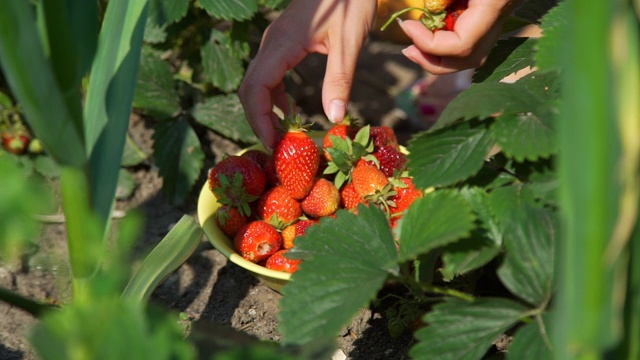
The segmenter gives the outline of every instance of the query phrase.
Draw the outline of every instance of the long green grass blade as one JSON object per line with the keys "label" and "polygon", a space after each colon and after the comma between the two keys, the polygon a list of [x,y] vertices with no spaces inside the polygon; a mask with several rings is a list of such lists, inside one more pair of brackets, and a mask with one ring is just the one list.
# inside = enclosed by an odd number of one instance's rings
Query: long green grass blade
{"label": "long green grass blade", "polygon": [[91,77],[88,89],[84,112],[85,137],[87,144],[87,154],[90,158],[91,196],[94,208],[101,219],[107,224],[113,204],[120,162],[122,157],[132,104],[146,18],[147,1],[110,0],[108,6],[100,33],[98,50],[91,71]]}
{"label": "long green grass blade", "polygon": [[617,174],[620,139],[613,105],[610,48],[613,2],[595,2],[567,1],[567,24],[564,30],[562,61],[563,72],[563,103],[559,129],[559,154],[560,200],[564,226],[559,258],[560,276],[560,289],[554,313],[554,350],[558,359],[601,359],[606,348],[610,348],[620,334],[615,331],[616,316],[613,307],[615,277],[614,270],[616,264],[604,262],[604,255],[617,217],[619,189]]}
{"label": "long green grass blade", "polygon": [[81,81],[88,71],[94,56],[97,44],[98,26],[97,1],[50,0],[40,2],[43,10],[45,31],[43,37],[48,45],[48,53],[51,65],[66,104],[78,129],[82,129]]}
{"label": "long green grass blade", "polygon": [[85,155],[80,118],[74,118],[75,113],[68,108],[51,66],[44,52],[30,3],[26,1],[0,1],[0,64],[11,88],[20,103],[35,134],[43,143],[48,151],[60,164],[82,167],[85,163]]}
{"label": "long green grass blade", "polygon": [[133,299],[142,301],[147,299],[161,282],[170,274],[188,259],[200,243],[202,238],[202,230],[195,220],[191,216],[185,215],[181,219],[158,245],[148,255],[130,280],[123,293],[122,297],[128,299]]}

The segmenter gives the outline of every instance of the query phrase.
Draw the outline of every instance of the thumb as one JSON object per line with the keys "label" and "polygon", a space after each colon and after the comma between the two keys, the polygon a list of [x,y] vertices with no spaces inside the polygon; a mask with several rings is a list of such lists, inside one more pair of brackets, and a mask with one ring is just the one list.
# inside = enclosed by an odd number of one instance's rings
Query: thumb
{"label": "thumb", "polygon": [[357,57],[357,50],[350,49],[342,47],[344,49],[332,49],[328,56],[325,76],[324,78],[322,92],[323,106],[326,116],[334,123],[339,123],[345,118],[350,93],[352,86]]}

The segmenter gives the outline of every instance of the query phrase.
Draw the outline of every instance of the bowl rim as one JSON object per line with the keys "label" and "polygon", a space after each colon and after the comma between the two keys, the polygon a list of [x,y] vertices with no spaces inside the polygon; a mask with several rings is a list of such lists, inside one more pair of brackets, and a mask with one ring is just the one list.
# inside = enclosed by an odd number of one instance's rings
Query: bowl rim
{"label": "bowl rim", "polygon": [[[213,246],[233,263],[254,273],[263,276],[283,280],[291,280],[291,274],[286,272],[269,269],[261,265],[252,262],[245,259],[237,253],[233,247],[233,241],[225,234],[221,231],[215,222],[214,214],[221,205],[220,205],[210,189],[206,180],[199,194],[197,206],[197,214],[200,225],[209,241]],[[239,151],[236,155],[240,155],[248,150],[255,149],[263,150],[265,148],[260,145],[255,145]]]}

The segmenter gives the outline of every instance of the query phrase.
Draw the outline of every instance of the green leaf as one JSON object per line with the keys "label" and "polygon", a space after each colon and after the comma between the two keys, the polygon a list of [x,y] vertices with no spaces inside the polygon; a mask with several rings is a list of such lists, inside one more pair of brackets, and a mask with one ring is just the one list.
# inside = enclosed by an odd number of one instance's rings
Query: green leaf
{"label": "green leaf", "polygon": [[512,359],[516,360],[525,359],[549,359],[554,357],[550,347],[548,335],[549,327],[547,316],[541,316],[534,321],[529,323],[517,330],[509,347],[507,354],[507,359]]}
{"label": "green leaf", "polygon": [[140,149],[133,139],[127,135],[121,163],[122,166],[134,166],[139,164],[149,157],[142,149]]}
{"label": "green leaf", "polygon": [[26,178],[23,172],[12,158],[0,155],[0,174],[2,174],[2,186],[0,186],[0,262],[16,260],[30,246],[34,245],[33,240],[39,230],[39,225],[34,216],[45,211],[51,196],[46,190],[42,183],[36,182],[32,177]]}
{"label": "green leaf", "polygon": [[238,88],[241,82],[244,72],[244,68],[242,58],[235,56],[235,52],[226,44],[229,42],[221,42],[217,40],[221,33],[214,30],[211,40],[204,45],[201,50],[202,64],[204,68],[204,73],[214,86],[226,92],[230,92]]}
{"label": "green leaf", "polygon": [[434,130],[443,128],[447,125],[460,120],[467,120],[475,118],[483,119],[497,115],[507,113],[513,113],[533,111],[539,107],[542,102],[540,98],[534,94],[519,90],[519,88],[516,84],[512,84],[499,82],[486,82],[482,83],[474,83],[467,89],[458,95],[445,109],[442,113],[438,121],[433,128]]}
{"label": "green leaf", "polygon": [[156,24],[161,25],[169,24],[177,21],[181,19],[186,15],[189,8],[189,4],[190,0],[149,0],[148,21],[152,21]]}
{"label": "green leaf", "polygon": [[184,215],[162,240],[149,254],[144,260],[133,276],[132,276],[122,294],[123,299],[131,299],[139,301],[146,301],[161,282],[187,260],[195,250],[202,240],[202,230],[192,216]]}
{"label": "green leaf", "polygon": [[199,176],[203,166],[204,156],[197,134],[186,120],[180,119],[175,121],[168,121],[159,123],[154,134],[154,156],[159,169],[159,174],[163,179],[163,191],[167,194],[169,201],[175,204],[182,204]]}
{"label": "green leaf", "polygon": [[49,178],[56,178],[60,176],[60,170],[58,165],[50,156],[44,155],[39,155],[33,160],[34,164],[35,170],[42,175]]}
{"label": "green leaf", "polygon": [[469,303],[458,300],[451,300],[437,305],[423,318],[427,326],[417,331],[414,335],[418,341],[410,350],[409,354],[411,358],[416,360],[427,359],[452,360],[474,360],[481,359],[497,337],[515,325],[528,309],[522,305],[510,300],[499,298],[485,298]]}
{"label": "green leaf", "polygon": [[10,96],[6,93],[0,90],[0,109],[10,109],[14,106],[13,101]]}
{"label": "green leaf", "polygon": [[174,87],[173,74],[168,63],[160,58],[159,54],[150,47],[146,46],[142,50],[140,66],[137,79],[133,105],[144,110],[144,112],[160,119],[171,117],[177,113],[180,109],[179,97]]}
{"label": "green leaf", "polygon": [[556,142],[556,133],[554,129],[554,121],[556,117],[555,109],[550,109],[547,107],[542,107],[533,112],[515,114],[506,114],[499,117],[493,124],[490,132],[497,145],[502,149],[506,156],[513,158],[517,161],[521,162],[525,160],[529,160],[534,161],[540,158],[547,158],[557,151]]}
{"label": "green leaf", "polygon": [[130,172],[125,169],[120,168],[117,186],[116,191],[116,199],[121,200],[129,198],[132,194],[136,186],[135,181],[133,176]]}
{"label": "green leaf", "polygon": [[468,178],[478,172],[482,167],[485,157],[488,153],[493,143],[486,126],[475,122],[465,122],[433,132],[424,132],[413,137],[408,143],[408,167],[417,187],[424,188],[435,186],[447,186]]}
{"label": "green leaf", "polygon": [[473,76],[473,82],[498,81],[509,75],[518,71],[535,65],[534,58],[534,47],[537,41],[535,38],[510,38],[503,40],[499,40],[494,48],[489,55],[484,65],[478,69]]}
{"label": "green leaf", "polygon": [[415,200],[405,214],[401,225],[400,260],[408,260],[441,246],[447,245],[470,235],[471,230],[475,227],[474,221],[475,217],[469,204],[459,193],[451,190],[439,190],[427,194],[423,197]]}
{"label": "green leaf", "polygon": [[164,313],[158,308],[139,302],[123,302],[112,296],[104,296],[89,304],[70,304],[62,311],[50,311],[41,321],[37,323],[29,337],[40,359],[47,360],[62,360],[83,358],[90,359],[192,359],[196,357],[193,348],[184,340],[184,335],[177,322],[177,317],[172,314]]}
{"label": "green leaf", "polygon": [[447,278],[451,279],[455,276],[478,268],[486,264],[494,258],[500,253],[502,244],[502,235],[493,216],[490,211],[489,197],[483,189],[477,188],[464,188],[460,192],[465,198],[478,218],[479,225],[472,233],[470,237],[463,239],[445,247],[443,251],[442,258],[444,265],[441,270],[442,274]]}
{"label": "green leaf", "polygon": [[181,19],[186,15],[189,8],[189,0],[150,0],[149,3],[148,16],[145,28],[144,41],[150,43],[160,43],[165,41],[167,33],[165,32],[168,25]]}
{"label": "green leaf", "polygon": [[228,20],[246,20],[251,18],[258,10],[258,0],[198,0],[207,13],[213,17]]}
{"label": "green leaf", "polygon": [[144,27],[146,20],[146,1],[109,0],[99,39],[99,46],[91,71],[84,112],[86,155],[90,157],[90,165],[88,171],[91,175],[90,194],[95,209],[103,224],[109,223],[116,190],[118,175],[128,128],[141,50]]}
{"label": "green leaf", "polygon": [[338,333],[362,307],[366,307],[368,303],[376,294],[390,274],[397,274],[398,270],[396,262],[397,255],[392,234],[385,215],[379,208],[360,205],[358,209],[358,216],[344,210],[339,210],[335,219],[323,218],[318,225],[309,228],[304,235],[296,239],[296,246],[288,252],[288,257],[304,259],[299,268],[292,276],[292,282],[285,285],[282,291],[284,296],[281,301],[280,324],[279,328],[285,344],[296,343],[301,344],[316,338],[335,337]]}
{"label": "green leaf", "polygon": [[555,289],[554,280],[554,244],[558,231],[551,212],[545,208],[537,208],[522,200],[518,194],[518,187],[512,186],[496,189],[491,196],[491,205],[504,238],[506,256],[497,273],[501,281],[509,290],[522,299],[535,306],[546,304]]}
{"label": "green leaf", "polygon": [[221,134],[226,137],[235,141],[241,141],[249,144],[253,144],[259,141],[247,121],[241,104],[236,94],[231,94],[227,95],[219,95],[208,98],[205,102],[197,104],[193,109],[191,114],[197,122]]}
{"label": "green leaf", "polygon": [[564,53],[563,49],[565,36],[564,25],[568,18],[567,5],[560,1],[557,6],[553,8],[542,18],[540,26],[545,36],[541,37],[537,45],[536,60],[536,64],[540,70],[555,70],[561,68],[559,53],[560,54]]}

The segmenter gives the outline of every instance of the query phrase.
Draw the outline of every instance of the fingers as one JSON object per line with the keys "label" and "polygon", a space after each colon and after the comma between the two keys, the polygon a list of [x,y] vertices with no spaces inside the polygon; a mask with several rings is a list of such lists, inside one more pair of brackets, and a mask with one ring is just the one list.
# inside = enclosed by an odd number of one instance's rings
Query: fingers
{"label": "fingers", "polygon": [[279,125],[279,120],[273,109],[274,105],[280,108],[286,113],[288,112],[288,100],[282,81],[287,71],[299,63],[307,53],[294,41],[283,41],[282,31],[277,28],[270,28],[263,39],[263,44],[255,58],[248,67],[238,93],[248,121],[252,129],[264,145],[269,148],[274,148],[277,138],[277,133],[276,129]]}
{"label": "fingers", "polygon": [[360,46],[346,46],[343,42],[340,46],[332,47],[331,51],[328,56],[325,75],[323,83],[322,92],[323,107],[326,115],[333,123],[339,123],[344,119],[351,89],[357,60],[358,53]]}
{"label": "fingers", "polygon": [[399,23],[403,30],[413,41],[412,45],[403,50],[404,55],[432,74],[444,74],[481,66],[500,35],[501,31],[501,21],[511,6],[509,1],[497,1],[477,0],[470,1],[468,9],[457,19],[454,31],[442,31],[432,32],[418,21],[406,21]]}

